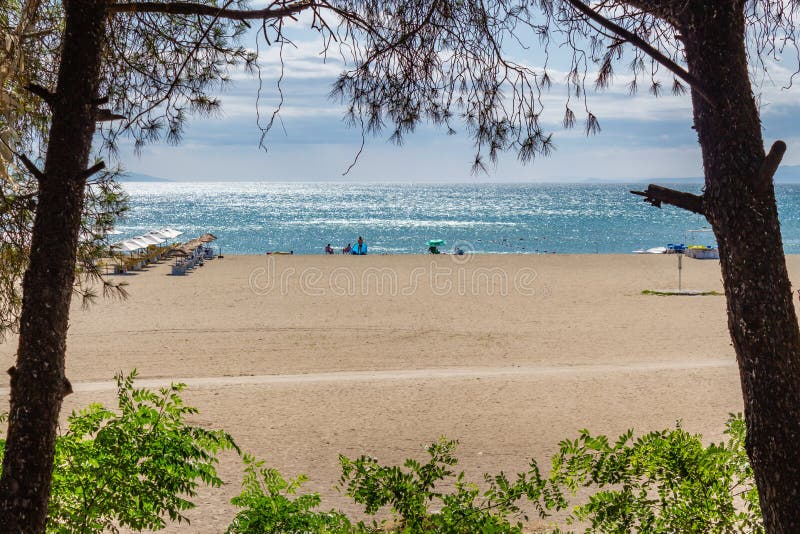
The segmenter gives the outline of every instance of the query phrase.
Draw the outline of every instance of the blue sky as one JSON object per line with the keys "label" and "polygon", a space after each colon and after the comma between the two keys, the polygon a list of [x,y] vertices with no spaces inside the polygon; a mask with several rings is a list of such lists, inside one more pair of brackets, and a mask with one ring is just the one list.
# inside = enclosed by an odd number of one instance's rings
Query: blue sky
{"label": "blue sky", "polygon": [[[220,117],[190,120],[181,145],[150,144],[137,157],[124,145],[121,156],[123,166],[130,171],[182,181],[211,180],[448,182],[499,181],[542,182],[599,179],[620,181],[645,179],[698,177],[702,175],[699,147],[691,123],[690,97],[652,97],[646,90],[629,97],[623,72],[605,92],[589,94],[589,106],[599,119],[603,131],[588,138],[583,132],[580,115],[575,129],[565,131],[560,125],[565,90],[558,73],[569,66],[552,62],[554,85],[546,97],[545,125],[554,133],[555,153],[522,166],[513,154],[504,155],[488,174],[472,175],[470,170],[475,152],[472,141],[463,129],[454,137],[435,127],[424,126],[408,137],[402,147],[388,142],[388,133],[369,139],[355,167],[343,176],[358,152],[361,141],[360,131],[345,127],[342,107],[326,97],[342,63],[321,60],[319,39],[311,32],[297,31],[295,39],[298,48],[287,49],[283,104],[279,123],[266,138],[267,151],[258,147],[260,134],[256,118],[258,81],[246,73],[234,72],[234,82],[222,95],[223,109]],[[759,87],[765,143],[781,138],[789,144],[783,165],[800,165],[800,128],[796,119],[800,110],[800,88],[783,89],[790,71],[781,65],[771,65],[772,80]],[[276,79],[280,71],[275,48],[262,52],[263,91],[258,107],[263,119],[269,116],[277,103]]]}

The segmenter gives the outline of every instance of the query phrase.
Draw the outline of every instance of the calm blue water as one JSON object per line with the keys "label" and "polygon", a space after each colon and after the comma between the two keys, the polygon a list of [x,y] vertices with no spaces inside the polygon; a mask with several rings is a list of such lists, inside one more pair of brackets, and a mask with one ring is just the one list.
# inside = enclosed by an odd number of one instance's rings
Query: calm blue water
{"label": "calm blue water", "polygon": [[[448,247],[456,242],[477,252],[506,253],[628,253],[636,249],[679,243],[713,244],[713,234],[690,234],[686,231],[706,226],[705,219],[675,208],[655,209],[629,193],[630,188],[641,189],[643,185],[509,184],[383,184],[249,183],[125,183],[132,209],[117,227],[127,237],[165,226],[176,228],[192,238],[209,231],[217,236],[224,254],[256,254],[271,250],[292,251],[302,254],[321,253],[328,242],[338,249],[364,235],[372,253],[425,253],[425,241],[434,238],[446,239]],[[800,253],[800,185],[777,185],[777,193],[786,253]],[[681,186],[698,193],[700,185]]]}

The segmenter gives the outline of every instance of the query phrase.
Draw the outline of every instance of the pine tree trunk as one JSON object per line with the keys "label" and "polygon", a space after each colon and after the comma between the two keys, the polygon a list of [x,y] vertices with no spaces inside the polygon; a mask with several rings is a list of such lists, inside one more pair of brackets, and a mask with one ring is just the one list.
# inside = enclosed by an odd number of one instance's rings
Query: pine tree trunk
{"label": "pine tree trunk", "polygon": [[67,0],[65,4],[65,30],[57,89],[51,101],[52,123],[34,223],[29,265],[23,280],[23,301],[16,366],[11,369],[11,400],[8,430],[0,489],[0,533],[44,533],[46,524],[58,417],[64,395],[71,391],[65,376],[65,355],[68,320],[76,261],[76,253],[86,178],[85,174],[95,127],[95,104],[98,88],[100,56],[104,32],[104,9],[101,1]]}
{"label": "pine tree trunk", "polygon": [[747,450],[753,466],[766,528],[771,533],[800,533],[800,357],[800,336],[785,262],[771,173],[762,173],[765,156],[758,112],[750,85],[745,47],[744,2],[694,0],[682,19],[689,71],[701,82],[712,103],[693,93],[694,122],[702,149],[705,177],[704,209],[718,241],[727,305],[729,327],[738,361],[747,425]]}

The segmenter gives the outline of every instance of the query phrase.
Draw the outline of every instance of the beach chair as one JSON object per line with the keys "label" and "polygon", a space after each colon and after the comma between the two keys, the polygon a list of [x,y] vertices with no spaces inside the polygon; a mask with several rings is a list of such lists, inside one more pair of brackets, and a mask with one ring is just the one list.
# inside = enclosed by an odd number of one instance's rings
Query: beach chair
{"label": "beach chair", "polygon": [[171,272],[173,276],[182,276],[186,274],[186,264],[182,262],[175,262],[177,263],[172,266],[172,270]]}

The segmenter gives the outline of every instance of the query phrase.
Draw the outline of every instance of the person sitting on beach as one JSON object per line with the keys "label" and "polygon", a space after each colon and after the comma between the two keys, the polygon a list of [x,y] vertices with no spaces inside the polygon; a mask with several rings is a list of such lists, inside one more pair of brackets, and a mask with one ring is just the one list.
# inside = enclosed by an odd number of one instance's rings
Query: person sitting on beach
{"label": "person sitting on beach", "polygon": [[325,248],[325,253],[328,254],[332,255],[334,254],[334,250],[332,248],[330,242]]}
{"label": "person sitting on beach", "polygon": [[353,248],[352,246],[351,254],[356,255],[367,255],[367,246],[365,242],[364,244],[363,238],[359,235],[357,243]]}
{"label": "person sitting on beach", "polygon": [[342,249],[342,253],[344,254],[348,254],[351,252],[352,248],[351,244],[349,243],[346,247]]}

